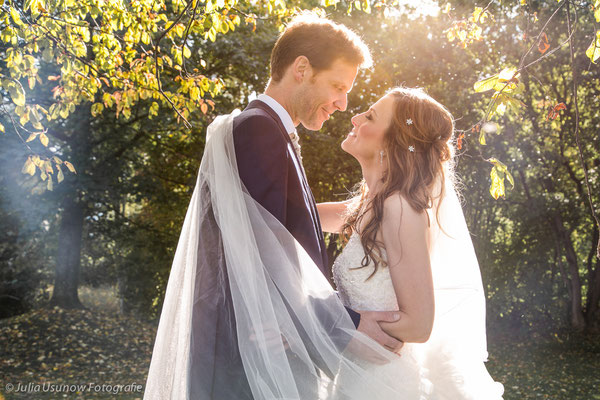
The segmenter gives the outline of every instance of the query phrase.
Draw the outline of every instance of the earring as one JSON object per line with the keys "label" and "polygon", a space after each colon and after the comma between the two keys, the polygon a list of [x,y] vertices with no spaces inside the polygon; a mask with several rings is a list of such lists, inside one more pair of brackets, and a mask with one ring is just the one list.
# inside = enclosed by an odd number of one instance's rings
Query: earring
{"label": "earring", "polygon": [[383,164],[383,160],[384,152],[382,149],[380,152],[380,164]]}

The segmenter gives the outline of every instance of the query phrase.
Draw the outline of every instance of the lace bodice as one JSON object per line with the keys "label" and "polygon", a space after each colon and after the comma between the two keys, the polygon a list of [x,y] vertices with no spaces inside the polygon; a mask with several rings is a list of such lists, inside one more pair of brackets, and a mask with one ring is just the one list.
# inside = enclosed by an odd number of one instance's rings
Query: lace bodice
{"label": "lace bodice", "polygon": [[[336,259],[333,265],[333,278],[339,292],[340,297],[345,306],[355,310],[366,311],[387,311],[398,310],[397,300],[388,267],[379,266],[376,273],[371,278],[367,280],[374,270],[373,262],[366,266],[361,268],[361,262],[365,254],[358,234],[354,232],[342,252]],[[381,255],[385,257],[385,253]]]}

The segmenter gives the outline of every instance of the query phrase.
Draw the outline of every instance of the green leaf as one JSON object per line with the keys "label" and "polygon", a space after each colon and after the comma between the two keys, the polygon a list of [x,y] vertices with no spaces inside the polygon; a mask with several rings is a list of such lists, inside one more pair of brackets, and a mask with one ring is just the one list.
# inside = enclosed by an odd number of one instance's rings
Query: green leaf
{"label": "green leaf", "polygon": [[481,145],[486,145],[486,139],[484,129],[480,130],[479,141]]}
{"label": "green leaf", "polygon": [[92,105],[91,110],[91,115],[95,117],[100,114],[101,114],[104,109],[104,105],[101,103],[96,103]]}
{"label": "green leaf", "polygon": [[159,106],[157,102],[152,102],[152,103],[149,110],[149,117],[151,118],[154,116],[158,115]]}
{"label": "green leaf", "polygon": [[27,138],[26,142],[30,142],[34,140],[37,136],[37,133],[31,133],[29,137]]}
{"label": "green leaf", "polygon": [[0,123],[0,132],[3,133],[5,132],[5,128],[3,124]]}
{"label": "green leaf", "polygon": [[600,57],[600,30],[596,31],[596,36],[586,51],[586,54],[594,64]]}
{"label": "green leaf", "polygon": [[479,81],[474,84],[474,88],[475,92],[484,92],[493,89],[496,84],[498,80],[498,74],[492,76]]}
{"label": "green leaf", "polygon": [[47,189],[47,190],[52,191],[53,191],[53,183],[52,176],[48,176]]}

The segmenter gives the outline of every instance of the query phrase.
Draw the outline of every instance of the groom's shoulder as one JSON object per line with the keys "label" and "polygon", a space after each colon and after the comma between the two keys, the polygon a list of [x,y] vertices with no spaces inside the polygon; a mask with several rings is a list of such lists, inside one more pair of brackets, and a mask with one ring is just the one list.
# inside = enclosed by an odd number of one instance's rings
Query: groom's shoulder
{"label": "groom's shoulder", "polygon": [[274,133],[278,133],[281,129],[278,123],[270,113],[264,109],[259,107],[248,107],[234,118],[233,123],[233,131],[234,137],[244,136],[248,134],[263,136],[271,136],[271,139],[279,139],[284,140],[282,135],[273,135]]}
{"label": "groom's shoulder", "polygon": [[260,108],[250,108],[243,111],[234,118],[234,129],[236,126],[247,124],[271,124],[276,125],[276,121],[274,121],[273,117],[266,111]]}

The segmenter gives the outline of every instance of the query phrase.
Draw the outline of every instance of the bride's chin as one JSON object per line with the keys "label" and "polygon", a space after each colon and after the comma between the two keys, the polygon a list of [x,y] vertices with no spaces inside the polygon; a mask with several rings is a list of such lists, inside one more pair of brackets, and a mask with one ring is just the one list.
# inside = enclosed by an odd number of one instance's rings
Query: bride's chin
{"label": "bride's chin", "polygon": [[345,139],[340,145],[341,149],[347,153],[351,154],[351,153],[348,148],[349,147],[347,142],[348,140],[349,139]]}

